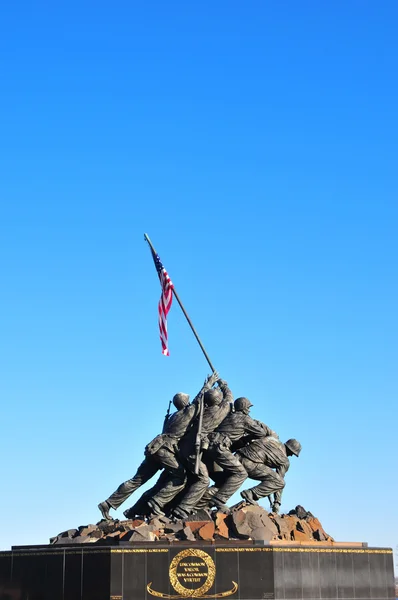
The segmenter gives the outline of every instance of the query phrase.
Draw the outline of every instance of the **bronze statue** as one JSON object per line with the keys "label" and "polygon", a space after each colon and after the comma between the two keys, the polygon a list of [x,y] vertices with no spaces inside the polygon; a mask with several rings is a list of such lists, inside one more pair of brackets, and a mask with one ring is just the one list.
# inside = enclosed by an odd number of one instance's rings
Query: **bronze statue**
{"label": "bronze statue", "polygon": [[[170,479],[167,475],[162,476],[151,491],[151,501],[147,500],[149,494],[145,493],[143,498],[128,512],[130,516],[147,502],[151,507],[151,503],[165,507],[166,503],[170,505],[170,515],[176,518],[185,518],[196,508],[197,504],[209,485],[209,477],[207,469],[201,455],[208,443],[207,435],[217,427],[231,410],[232,394],[224,380],[217,379],[218,388],[205,391],[203,398],[204,405],[201,424],[198,416],[193,424],[181,439],[178,446],[178,455],[187,473],[187,482],[183,491],[174,487],[174,496],[170,493],[171,487],[169,483]],[[197,456],[196,443],[199,425],[201,428],[201,444],[199,460]]]}
{"label": "bronze statue", "polygon": [[[220,379],[184,307],[166,270],[146,233],[144,238],[148,242],[162,289],[159,310],[162,353],[168,355],[166,318],[174,296],[180,306],[197,341],[213,373],[207,380],[191,405],[187,393],[177,393],[172,402],[177,410],[172,416],[167,412],[162,433],[154,438],[145,448],[145,457],[134,476],[120,485],[110,497],[98,505],[104,519],[111,520],[109,512],[111,508],[117,509],[130,495],[160,471],[160,475],[154,487],[144,493],[134,506],[123,513],[128,519],[139,513],[144,516],[165,514],[177,519],[184,519],[200,507],[228,510],[226,503],[248,477],[259,480],[261,484],[240,493],[246,502],[255,502],[260,498],[273,495],[272,508],[278,512],[284,485],[284,476],[289,466],[289,455],[299,455],[302,446],[293,438],[282,445],[275,433],[266,425],[251,418],[249,414],[252,404],[246,397],[239,397],[233,405],[233,397],[226,381]],[[215,485],[208,489],[211,475]]]}
{"label": "bronze statue", "polygon": [[225,510],[227,501],[239,488],[248,475],[241,461],[234,451],[255,439],[262,438],[274,433],[268,426],[254,419],[249,415],[252,404],[247,398],[241,397],[234,401],[234,412],[229,413],[216,430],[208,436],[209,444],[203,459],[208,468],[210,476],[215,482],[214,486],[210,487],[202,498],[199,506],[210,508],[214,507]]}
{"label": "bronze statue", "polygon": [[[249,503],[256,503],[259,498],[269,497],[274,512],[278,512],[285,483],[284,477],[289,467],[289,456],[300,454],[301,444],[292,438],[283,444],[269,427],[249,415],[252,404],[246,397],[240,397],[233,402],[232,393],[226,381],[219,378],[215,371],[207,380],[191,404],[186,393],[176,393],[172,401],[177,411],[171,415],[166,415],[162,433],[154,438],[145,448],[145,457],[134,476],[120,485],[112,495],[98,506],[104,519],[112,520],[108,510],[118,508],[129,496],[158,472],[162,471],[154,487],[144,493],[134,506],[124,512],[127,519],[139,515],[145,516],[166,514],[174,519],[184,519],[200,508],[228,511],[226,503],[248,477],[260,481],[258,485],[241,492],[242,498]],[[215,484],[209,488],[210,476]],[[197,445],[198,437],[200,441],[199,456]]]}
{"label": "bronze statue", "polygon": [[[183,489],[186,481],[185,468],[177,457],[176,453],[179,440],[186,432],[197,414],[201,398],[214,384],[218,377],[218,373],[214,373],[206,379],[204,385],[192,403],[189,405],[189,394],[179,393],[174,396],[173,403],[177,411],[165,420],[162,434],[155,437],[145,448],[145,457],[134,476],[120,485],[116,491],[106,500],[100,503],[98,507],[104,519],[112,520],[109,512],[110,508],[116,509],[135,491],[155,475],[159,470],[164,469],[168,472],[168,477],[162,490],[164,498],[172,496]],[[154,513],[161,513],[161,507],[154,499],[150,499],[151,507]]]}
{"label": "bronze statue", "polygon": [[[192,428],[181,440],[179,446],[180,455],[184,465],[190,475],[190,479],[191,483],[187,486],[182,497],[179,502],[177,507],[173,509],[172,515],[179,518],[186,518],[195,508],[209,485],[209,477],[207,468],[202,458],[199,463],[199,472],[195,475],[195,462],[196,456],[193,451],[195,444],[196,433]],[[209,440],[208,435],[214,431],[222,422],[232,409],[232,405],[233,397],[226,381],[217,379],[218,389],[211,389],[205,392],[204,397],[204,407],[201,428],[201,451],[206,450],[209,444]]]}
{"label": "bronze statue", "polygon": [[241,495],[244,500],[250,503],[255,504],[258,499],[265,497],[270,497],[274,493],[274,498],[271,504],[272,512],[278,513],[281,502],[282,492],[285,485],[284,477],[290,465],[288,457],[294,455],[298,457],[301,450],[301,445],[296,439],[290,439],[284,444],[271,435],[254,441],[246,446],[238,450],[237,454],[248,474],[250,478],[262,482],[256,486],[242,491]]}

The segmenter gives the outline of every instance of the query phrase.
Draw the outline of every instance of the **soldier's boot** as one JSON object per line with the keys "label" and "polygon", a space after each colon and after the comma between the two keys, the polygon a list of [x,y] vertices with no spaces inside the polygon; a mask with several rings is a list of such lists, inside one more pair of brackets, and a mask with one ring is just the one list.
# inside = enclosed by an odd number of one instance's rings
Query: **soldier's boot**
{"label": "soldier's boot", "polygon": [[240,494],[243,499],[250,504],[256,505],[257,503],[254,493],[253,494],[252,490],[248,489],[249,490],[243,490]]}
{"label": "soldier's boot", "polygon": [[206,509],[211,509],[214,494],[216,493],[218,488],[212,487],[213,488],[208,488],[196,505],[194,510]]}
{"label": "soldier's boot", "polygon": [[223,512],[221,513],[230,514],[230,510],[228,506],[220,500],[216,498],[212,498],[210,504],[212,508],[216,508],[218,512]]}
{"label": "soldier's boot", "polygon": [[108,503],[107,501],[106,501],[99,503],[98,507],[102,515],[103,519],[107,520],[108,521],[113,521],[114,519],[110,516],[109,511],[111,507]]}
{"label": "soldier's boot", "polygon": [[123,515],[127,518],[125,519],[131,520],[135,518],[136,514],[134,510],[132,509],[135,507],[130,507],[132,508],[126,509],[123,513]]}
{"label": "soldier's boot", "polygon": [[[140,519],[144,519],[149,516],[155,514],[148,502],[144,504],[142,503],[138,504],[137,502],[136,504],[123,512],[123,514],[127,520],[133,520],[138,518]],[[162,512],[158,512],[159,516],[163,514]]]}
{"label": "soldier's boot", "polygon": [[164,516],[165,514],[163,510],[160,507],[155,500],[152,499],[147,501],[147,504],[150,509],[150,513],[152,513],[148,516]]}
{"label": "soldier's boot", "polygon": [[278,514],[280,509],[280,503],[276,501],[272,504],[271,510],[273,513]]}
{"label": "soldier's boot", "polygon": [[189,516],[189,512],[184,509],[177,507],[173,509],[171,513],[171,518],[172,516],[173,520],[181,520],[185,519]]}

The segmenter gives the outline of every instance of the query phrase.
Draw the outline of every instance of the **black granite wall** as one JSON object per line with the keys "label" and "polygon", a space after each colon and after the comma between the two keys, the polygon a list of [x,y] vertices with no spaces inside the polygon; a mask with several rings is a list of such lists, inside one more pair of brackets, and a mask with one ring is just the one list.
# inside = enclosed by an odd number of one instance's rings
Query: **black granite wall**
{"label": "black granite wall", "polygon": [[[247,544],[238,545],[206,545],[202,544],[166,546],[155,544],[145,547],[122,546],[97,548],[90,545],[80,546],[67,545],[63,548],[45,547],[33,547],[0,553],[0,600],[152,600],[156,598],[224,598],[246,600],[302,599],[343,600],[395,600],[392,551],[388,549],[356,548],[320,548],[258,546]],[[201,585],[203,590],[200,595],[196,595]]]}
{"label": "black granite wall", "polygon": [[110,580],[111,576],[110,567],[110,554],[108,550],[86,552],[84,548],[70,548],[56,552],[46,551],[37,549],[25,552],[21,551],[6,553],[0,553],[0,600],[109,600]]}
{"label": "black granite wall", "polygon": [[275,549],[274,554],[275,572],[275,599],[286,599],[297,598],[310,599],[314,598],[333,599],[394,599],[395,595],[393,583],[393,563],[392,552],[386,549],[329,549],[299,548],[297,549]]}

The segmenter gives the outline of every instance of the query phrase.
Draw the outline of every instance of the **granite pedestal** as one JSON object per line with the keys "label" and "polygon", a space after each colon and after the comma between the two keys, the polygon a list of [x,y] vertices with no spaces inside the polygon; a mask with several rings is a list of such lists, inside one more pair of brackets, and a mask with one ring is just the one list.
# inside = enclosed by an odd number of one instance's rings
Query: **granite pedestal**
{"label": "granite pedestal", "polygon": [[89,544],[79,545],[14,547],[10,552],[0,552],[0,600],[139,600],[195,598],[224,598],[245,600],[310,599],[335,600],[367,599],[395,600],[392,549],[378,548],[334,546],[268,545],[258,545],[254,542],[205,543],[195,542],[164,545],[155,542],[147,545],[131,544],[108,546]]}

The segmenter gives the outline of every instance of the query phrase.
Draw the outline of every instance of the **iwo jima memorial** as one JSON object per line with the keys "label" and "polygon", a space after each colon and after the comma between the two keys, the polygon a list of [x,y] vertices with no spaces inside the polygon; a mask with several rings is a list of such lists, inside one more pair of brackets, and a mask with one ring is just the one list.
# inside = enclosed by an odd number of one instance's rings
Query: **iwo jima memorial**
{"label": "iwo jima memorial", "polygon": [[[234,398],[227,382],[215,370],[150,239],[146,236],[160,281],[159,321],[162,353],[168,355],[166,318],[174,296],[180,305],[211,369],[211,373],[191,403],[187,393],[176,393],[170,402],[161,433],[146,445],[143,460],[132,478],[124,482],[99,505],[101,519],[98,523],[67,530],[50,539],[50,545],[20,546],[0,554],[0,600],[133,600],[198,598],[261,599],[395,599],[392,550],[387,548],[369,548],[366,543],[337,542],[325,532],[319,520],[299,505],[287,514],[279,513],[290,458],[299,457],[302,446],[296,438],[281,440],[275,431],[249,414],[252,404],[247,397]],[[124,511],[125,520],[113,520],[111,511],[118,508],[153,477],[154,485],[139,497],[134,496],[135,503]],[[233,506],[226,505],[239,488],[242,500]],[[257,503],[260,499],[269,500],[269,512]],[[176,411],[169,412],[172,403]]]}

